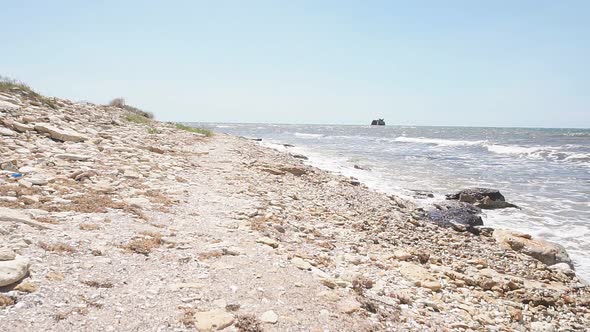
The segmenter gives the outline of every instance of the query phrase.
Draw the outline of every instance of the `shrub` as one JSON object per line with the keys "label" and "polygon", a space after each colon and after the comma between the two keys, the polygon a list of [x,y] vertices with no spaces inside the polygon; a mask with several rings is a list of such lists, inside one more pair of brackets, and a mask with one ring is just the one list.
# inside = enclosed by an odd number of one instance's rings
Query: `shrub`
{"label": "shrub", "polygon": [[200,134],[204,135],[207,137],[211,137],[213,136],[213,132],[207,129],[201,128],[192,127],[177,123],[175,125],[177,129]]}
{"label": "shrub", "polygon": [[22,82],[0,75],[0,92],[20,91],[25,93],[31,99],[36,100],[40,102],[45,105],[55,109],[57,106],[55,103],[54,99],[43,96],[35,91],[26,84]]}
{"label": "shrub", "polygon": [[115,107],[126,110],[137,115],[141,116],[145,118],[151,119],[155,118],[151,112],[144,111],[140,109],[126,104],[125,99],[121,97],[119,97],[114,99],[109,102],[108,106]]}

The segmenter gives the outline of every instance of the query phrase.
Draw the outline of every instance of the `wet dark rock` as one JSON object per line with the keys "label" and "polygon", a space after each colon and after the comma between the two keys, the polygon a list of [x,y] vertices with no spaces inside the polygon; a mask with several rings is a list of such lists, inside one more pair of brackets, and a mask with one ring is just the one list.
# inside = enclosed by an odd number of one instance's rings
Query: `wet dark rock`
{"label": "wet dark rock", "polygon": [[475,226],[483,226],[483,221],[480,215],[481,209],[470,204],[462,202],[446,201],[432,205],[434,206],[427,212],[428,219],[440,226],[453,228],[459,231],[467,231],[478,234],[478,230]]}
{"label": "wet dark rock", "polygon": [[285,147],[294,147],[294,145],[290,144],[281,144]]}
{"label": "wet dark rock", "polygon": [[308,157],[300,154],[292,154],[293,157],[298,159],[307,160],[308,160]]}
{"label": "wet dark rock", "polygon": [[371,123],[371,125],[377,125],[384,126],[385,124],[385,123],[384,119],[379,119],[377,120],[373,120]]}
{"label": "wet dark rock", "polygon": [[356,169],[360,170],[369,171],[370,171],[370,168],[369,168],[362,166],[354,164],[356,165],[352,166]]}
{"label": "wet dark rock", "polygon": [[471,188],[469,189],[465,189],[453,194],[446,195],[447,200],[458,200],[458,201],[472,204],[482,209],[486,209],[515,208],[519,208],[516,205],[506,202],[504,197],[499,190],[484,188]]}
{"label": "wet dark rock", "polygon": [[434,194],[432,192],[420,190],[410,190],[414,192],[413,198],[423,199],[428,198],[433,198],[434,196]]}

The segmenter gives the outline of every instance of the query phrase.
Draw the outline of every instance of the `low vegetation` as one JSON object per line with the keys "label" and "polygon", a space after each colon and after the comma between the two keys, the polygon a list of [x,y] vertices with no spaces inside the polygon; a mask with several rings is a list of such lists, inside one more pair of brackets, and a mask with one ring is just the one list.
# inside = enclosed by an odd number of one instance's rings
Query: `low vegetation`
{"label": "low vegetation", "polygon": [[127,105],[124,98],[119,97],[114,99],[109,102],[108,106],[116,107],[127,111],[141,117],[149,119],[153,119],[154,117],[152,113],[150,112],[144,111],[138,108],[134,107],[130,105]]}
{"label": "low vegetation", "polygon": [[150,119],[134,113],[129,113],[125,116],[125,120],[131,122],[140,124],[144,124],[146,125],[151,124],[151,120]]}
{"label": "low vegetation", "polygon": [[5,92],[18,91],[20,92],[30,99],[38,101],[39,103],[50,107],[56,109],[57,107],[54,99],[46,97],[33,90],[31,87],[24,83],[17,80],[13,79],[0,75],[0,92]]}
{"label": "low vegetation", "polygon": [[63,253],[67,252],[70,253],[77,252],[75,248],[67,244],[61,242],[50,244],[44,242],[40,242],[39,245],[43,250],[50,251],[59,253]]}
{"label": "low vegetation", "polygon": [[149,127],[147,131],[149,132],[147,133],[152,135],[155,134],[159,134],[160,132],[159,130],[153,127]]}
{"label": "low vegetation", "polygon": [[177,123],[175,125],[177,129],[200,134],[204,135],[207,137],[211,137],[213,136],[213,132],[207,129],[202,128],[192,127]]}
{"label": "low vegetation", "polygon": [[133,239],[128,243],[120,247],[126,250],[140,254],[147,255],[154,249],[160,247],[163,242],[160,234],[151,232],[142,232],[140,237]]}

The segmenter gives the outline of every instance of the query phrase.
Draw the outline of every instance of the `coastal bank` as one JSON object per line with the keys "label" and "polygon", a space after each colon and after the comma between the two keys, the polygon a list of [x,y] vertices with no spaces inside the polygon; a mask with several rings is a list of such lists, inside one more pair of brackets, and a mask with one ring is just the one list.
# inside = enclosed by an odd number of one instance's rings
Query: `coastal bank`
{"label": "coastal bank", "polygon": [[374,191],[357,181],[303,164],[302,159],[264,147],[251,140],[218,133],[210,137],[181,126],[156,121],[128,109],[43,97],[17,89],[0,92],[0,150],[2,174],[0,185],[0,324],[3,331],[183,331],[187,330],[268,331],[483,331],[583,331],[590,323],[590,291],[564,263],[540,261],[554,253],[552,245],[524,234],[478,226],[476,233],[460,224],[436,224],[414,202]]}

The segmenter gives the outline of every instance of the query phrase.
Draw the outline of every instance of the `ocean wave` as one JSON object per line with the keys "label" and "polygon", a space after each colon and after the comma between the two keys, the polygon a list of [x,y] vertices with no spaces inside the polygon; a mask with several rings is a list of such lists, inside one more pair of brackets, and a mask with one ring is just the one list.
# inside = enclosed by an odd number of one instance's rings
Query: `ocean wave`
{"label": "ocean wave", "polygon": [[454,140],[430,138],[418,137],[411,137],[401,136],[392,140],[395,142],[425,144],[446,147],[481,147],[490,153],[504,155],[509,155],[534,159],[545,159],[557,161],[575,162],[578,163],[590,162],[590,154],[570,149],[582,147],[569,145],[559,147],[547,146],[528,146],[510,145],[494,144],[484,140]]}
{"label": "ocean wave", "polygon": [[303,133],[295,132],[294,135],[299,137],[306,138],[317,138],[324,137],[324,135],[322,134],[317,134]]}
{"label": "ocean wave", "polygon": [[455,140],[441,139],[418,137],[411,137],[401,136],[394,139],[395,142],[409,143],[430,144],[440,146],[474,146],[481,145],[487,143],[487,141],[477,140],[479,141]]}
{"label": "ocean wave", "polygon": [[484,146],[489,152],[494,153],[501,154],[524,155],[530,155],[541,152],[544,150],[542,147],[526,147],[511,145],[505,145],[489,144]]}

